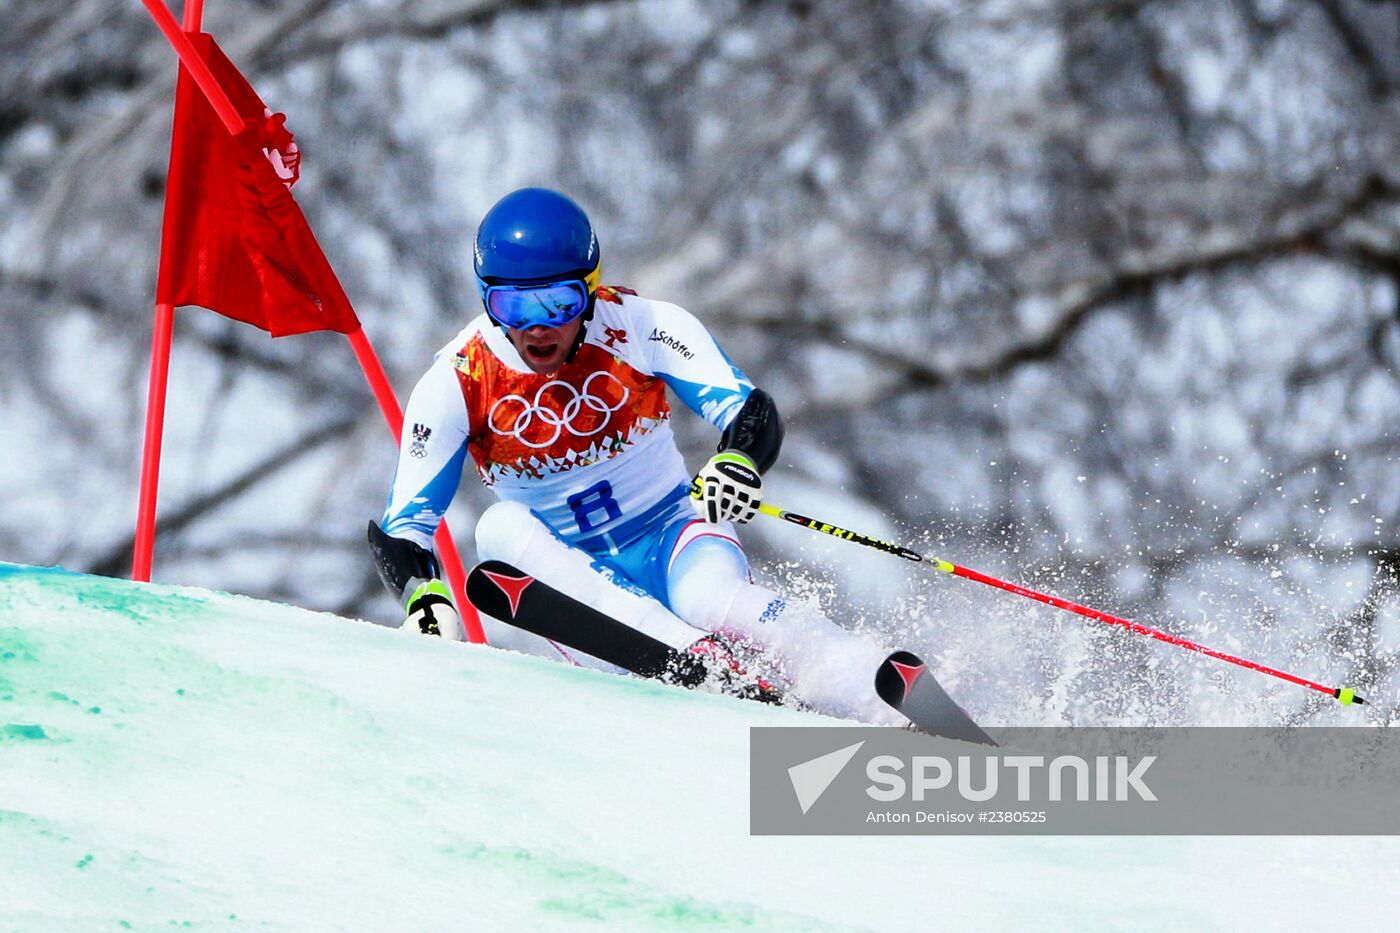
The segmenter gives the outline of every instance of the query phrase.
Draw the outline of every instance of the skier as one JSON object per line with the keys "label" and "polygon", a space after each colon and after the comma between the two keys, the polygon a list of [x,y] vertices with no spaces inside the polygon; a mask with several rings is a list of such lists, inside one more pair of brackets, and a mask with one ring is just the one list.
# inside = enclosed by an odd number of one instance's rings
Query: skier
{"label": "skier", "polygon": [[[876,696],[871,680],[887,651],[753,581],[734,526],[754,518],[763,495],[762,474],[776,462],[784,433],[774,400],[733,365],[703,325],[683,308],[600,283],[600,247],[584,210],[558,191],[527,187],[506,195],[484,216],[475,239],[474,267],[485,310],[438,353],[408,400],[398,467],[380,526],[370,522],[370,544],[386,587],[407,608],[406,626],[460,639],[460,623],[431,551],[433,535],[459,484],[468,453],[482,480],[501,499],[482,514],[475,531],[478,559],[504,561],[552,587],[681,652],[698,654],[730,692],[763,698],[769,683],[747,672],[730,645],[760,648],[792,694],[819,711],[884,724],[902,720]],[[721,432],[717,453],[691,479],[673,439],[666,389]],[[701,491],[699,515],[690,491]]]}

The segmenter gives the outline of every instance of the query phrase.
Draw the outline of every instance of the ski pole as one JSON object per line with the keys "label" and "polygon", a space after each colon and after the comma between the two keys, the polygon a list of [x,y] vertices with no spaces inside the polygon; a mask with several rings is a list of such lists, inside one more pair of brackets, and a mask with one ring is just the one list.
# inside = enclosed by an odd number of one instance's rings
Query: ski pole
{"label": "ski pole", "polygon": [[937,570],[991,586],[1108,624],[1120,626],[1130,631],[1327,694],[1345,704],[1366,704],[1365,700],[1350,688],[1328,686],[1252,661],[1222,652],[1150,627],[1051,595],[1039,592],[935,557],[922,555],[904,546],[878,539],[762,502],[759,507],[760,513],[825,534],[880,550],[912,562],[928,565]]}

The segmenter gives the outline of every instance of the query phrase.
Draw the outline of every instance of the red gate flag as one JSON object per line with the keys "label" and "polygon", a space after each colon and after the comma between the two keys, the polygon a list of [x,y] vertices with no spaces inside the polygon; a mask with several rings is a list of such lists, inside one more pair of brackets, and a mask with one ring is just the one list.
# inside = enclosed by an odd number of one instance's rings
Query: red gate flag
{"label": "red gate flag", "polygon": [[299,176],[299,153],[281,114],[273,114],[208,34],[190,34],[190,38],[245,122],[243,131],[232,136],[186,68],[181,70],[178,82],[156,301],[173,305],[198,305],[270,332],[275,337],[326,329],[351,334],[360,327],[349,301],[289,190]]}

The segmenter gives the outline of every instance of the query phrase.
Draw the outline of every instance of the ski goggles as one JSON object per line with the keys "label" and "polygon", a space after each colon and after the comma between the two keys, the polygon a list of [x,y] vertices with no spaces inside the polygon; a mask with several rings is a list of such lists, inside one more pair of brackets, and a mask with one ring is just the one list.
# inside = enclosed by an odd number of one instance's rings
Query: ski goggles
{"label": "ski goggles", "polygon": [[536,326],[557,327],[567,324],[582,315],[589,306],[590,294],[588,285],[581,278],[547,284],[526,286],[506,285],[487,286],[482,293],[488,314],[497,323],[507,328],[521,330]]}

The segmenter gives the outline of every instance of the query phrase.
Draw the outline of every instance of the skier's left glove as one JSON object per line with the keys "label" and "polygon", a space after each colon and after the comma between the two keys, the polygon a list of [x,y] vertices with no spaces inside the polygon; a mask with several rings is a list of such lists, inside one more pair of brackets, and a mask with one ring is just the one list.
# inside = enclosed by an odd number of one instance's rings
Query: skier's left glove
{"label": "skier's left glove", "polygon": [[440,635],[452,640],[460,640],[460,621],[447,587],[441,580],[431,579],[419,585],[406,602],[407,616],[403,627],[428,635]]}
{"label": "skier's left glove", "polygon": [[711,523],[730,521],[740,524],[750,521],[757,513],[762,497],[762,479],[754,462],[744,454],[731,450],[716,454],[697,474],[692,484],[692,496],[701,500],[706,520]]}

